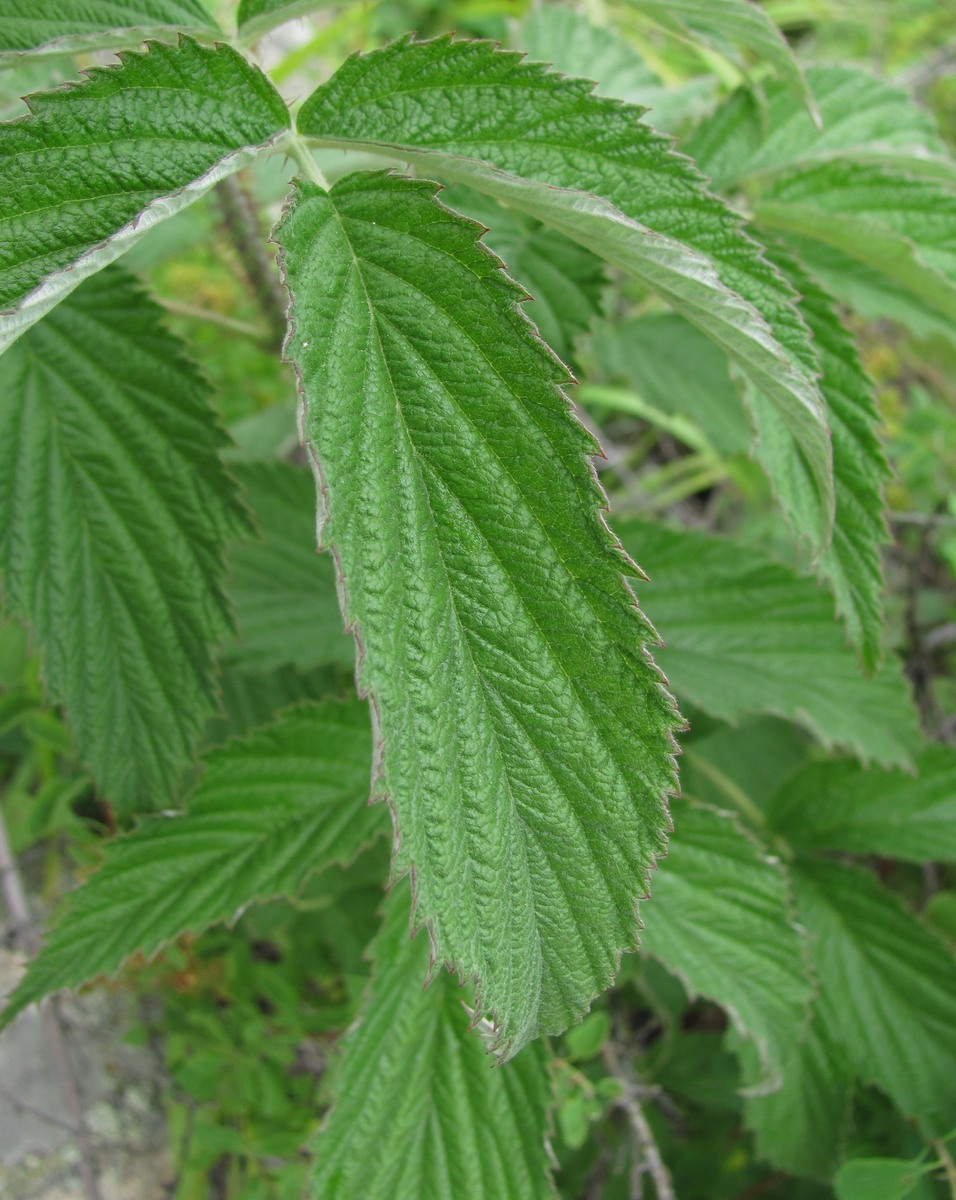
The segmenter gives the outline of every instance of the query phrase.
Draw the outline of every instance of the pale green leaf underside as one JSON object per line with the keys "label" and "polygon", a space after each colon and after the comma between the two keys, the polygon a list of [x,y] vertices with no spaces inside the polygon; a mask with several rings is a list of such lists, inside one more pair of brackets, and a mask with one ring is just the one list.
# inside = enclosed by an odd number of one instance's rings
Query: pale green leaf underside
{"label": "pale green leaf underside", "polygon": [[908,172],[953,173],[953,165],[931,116],[918,107],[903,91],[857,67],[832,65],[809,68],[806,77],[818,102],[824,128],[817,128],[806,112],[778,82],[767,84],[765,105],[760,106],[750,91],[738,91],[696,129],[684,149],[720,190],[753,178],[767,179],[781,171],[831,159],[872,160],[891,163]]}
{"label": "pale green leaf underside", "polygon": [[751,548],[699,532],[679,531],[644,522],[629,522],[616,527],[627,549],[638,558],[652,582],[637,589],[666,646],[655,655],[677,693],[714,715],[731,721],[751,712],[772,712],[799,722],[826,745],[847,746],[865,758],[889,764],[908,764],[920,741],[918,721],[897,659],[887,659],[870,679],[863,674],[833,612],[832,600],[821,587]]}
{"label": "pale green leaf underside", "polygon": [[866,872],[823,861],[801,863],[793,872],[799,919],[810,935],[811,954],[821,981],[821,1016],[846,1051],[855,1073],[886,1091],[906,1115],[917,1117],[926,1133],[936,1137],[950,1132],[956,1123],[956,962],[947,947],[933,936]]}
{"label": "pale green leaf underside", "polygon": [[666,29],[692,40],[698,40],[726,55],[738,63],[742,61],[736,52],[739,48],[748,51],[759,61],[771,65],[793,95],[797,97],[809,113],[817,116],[816,101],[782,33],[761,6],[746,0],[629,0],[641,13],[650,17]]}
{"label": "pale green leaf underside", "polygon": [[382,930],[372,945],[373,975],[357,1025],[344,1040],[332,1085],[334,1103],[326,1124],[313,1146],[317,1168],[309,1194],[320,1200],[550,1200],[554,1196],[546,1149],[547,1115],[551,1100],[547,1050],[542,1042],[529,1046],[513,1061],[495,1067],[478,1032],[469,1030],[468,994],[443,970],[424,991],[421,982],[430,969],[430,944],[423,933],[410,940],[408,887],[401,885],[388,897]]}
{"label": "pale green leaf underside", "polygon": [[379,51],[351,58],[307,100],[298,117],[298,130],[331,146],[369,150],[402,158],[444,181],[464,182],[541,221],[633,274],[716,341],[779,409],[806,461],[820,501],[815,526],[804,531],[820,547],[828,541],[833,499],[824,405],[813,380],[817,358],[795,306],[795,294],[742,229],[738,218],[707,190],[692,164],[671,150],[669,142],[640,121],[641,110],[593,95],[588,81],[567,79],[485,43],[438,39],[429,42],[399,41]]}
{"label": "pale green leaf underside", "polygon": [[939,745],[924,750],[916,759],[917,777],[907,772],[867,770],[854,760],[830,761],[809,766],[780,789],[768,804],[768,817],[774,828],[793,844],[803,848],[880,855],[912,861],[956,861],[956,748]]}
{"label": "pale green leaf underside", "polygon": [[270,30],[288,21],[315,13],[331,6],[334,0],[240,0],[237,17],[238,30],[241,37],[246,43],[251,43]]}
{"label": "pale green leaf underside", "polygon": [[[883,488],[890,474],[877,433],[879,419],[874,398],[875,386],[863,370],[852,334],[843,326],[836,304],[784,245],[774,245],[769,254],[801,295],[801,311],[814,336],[822,372],[820,384],[826,401],[831,434],[836,504],[833,539],[820,562],[821,573],[829,580],[852,642],[860,649],[865,664],[871,669],[879,661],[883,623],[883,574],[880,549],[889,539],[883,512]],[[760,454],[793,452],[792,442],[776,411],[758,401],[756,415],[762,435]],[[790,495],[788,509],[800,504],[799,496]],[[807,493],[809,481],[803,480],[802,492]]]}
{"label": "pale green leaf underside", "polygon": [[65,54],[112,46],[133,45],[147,37],[177,30],[195,33],[211,33],[218,30],[216,22],[200,0],[0,0],[0,61],[27,53],[46,54]]}
{"label": "pale green leaf underside", "polygon": [[435,185],[378,173],[347,176],[330,193],[301,182],[276,234],[293,303],[289,356],[298,368],[305,405],[303,430],[316,458],[324,516],[322,537],[339,559],[349,616],[364,651],[359,680],[372,697],[383,751],[380,786],[396,810],[398,874],[414,868],[418,920],[430,925],[438,956],[478,982],[480,1012],[498,1022],[497,1049],[507,1057],[540,1032],[565,1029],[612,979],[619,953],[636,942],[635,901],[664,842],[675,711],[642,647],[654,638],[621,580],[628,563],[597,514],[602,497],[586,458],[594,444],[572,417],[560,387],[568,378],[518,308],[521,292],[477,239],[480,228],[435,202]]}
{"label": "pale green leaf underside", "polygon": [[234,489],[217,456],[225,440],[215,421],[206,384],[183,356],[183,346],[162,327],[160,310],[118,266],[88,281],[0,358],[0,570],[8,603],[27,620],[43,660],[45,681],[53,698],[64,703],[78,746],[107,799],[124,811],[155,808],[169,802],[213,700],[211,649],[229,626],[223,589],[225,543],[247,529]]}
{"label": "pale green leaf underside", "polygon": [[0,126],[0,349],[10,343],[85,278],[117,258],[151,227],[194,201],[222,177],[239,169],[288,126],[287,108],[264,75],[229,47],[206,48],[185,37],[176,47],[153,42],[145,53],[125,53],[119,66],[91,69],[88,79],[29,97],[30,114]]}
{"label": "pale green leaf underside", "polygon": [[305,671],[326,663],[338,663],[351,668],[355,660],[353,642],[343,631],[333,564],[329,556],[318,555],[315,545],[315,487],[310,473],[281,462],[233,464],[232,471],[242,485],[259,537],[234,548],[229,557],[228,593],[236,612],[237,639],[225,649],[225,661],[244,670],[267,670],[287,664]]}
{"label": "pale green leaf underside", "polygon": [[762,1062],[762,1086],[774,1086],[780,1083],[782,1061],[808,1015],[811,986],[801,937],[791,918],[787,879],[778,861],[769,859],[730,816],[689,803],[678,803],[673,810],[674,827],[667,858],[661,862],[654,880],[652,901],[642,907],[642,946],[682,979],[691,995],[704,995],[722,1004],[743,1034],[756,1040]]}
{"label": "pale green leaf underside", "polygon": [[188,802],[186,814],[152,818],[109,844],[103,866],[67,898],[64,915],[54,926],[3,1016],[5,1021],[42,996],[115,972],[136,951],[150,956],[182,932],[198,932],[215,922],[235,919],[249,903],[277,896],[295,896],[308,875],[334,862],[347,862],[386,827],[385,813],[367,804],[371,742],[367,705],[336,700],[289,710],[270,725],[208,754],[200,782]]}

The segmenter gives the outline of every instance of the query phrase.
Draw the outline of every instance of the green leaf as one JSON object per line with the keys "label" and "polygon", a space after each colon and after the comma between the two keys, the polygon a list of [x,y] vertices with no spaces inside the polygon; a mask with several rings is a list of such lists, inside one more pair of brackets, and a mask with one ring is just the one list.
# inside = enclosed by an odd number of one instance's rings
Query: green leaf
{"label": "green leaf", "polygon": [[429,924],[437,956],[478,981],[480,1014],[497,1023],[496,1048],[507,1057],[540,1032],[559,1032],[580,1017],[613,976],[619,954],[637,940],[634,903],[663,844],[667,821],[664,796],[674,785],[671,733],[679,719],[643,647],[654,638],[621,580],[629,564],[596,512],[604,499],[586,460],[595,445],[571,415],[559,388],[569,378],[517,307],[522,293],[477,239],[481,228],[441,206],[430,183],[376,173],[347,176],[328,193],[300,182],[276,233],[292,302],[293,333],[287,348],[305,395],[304,433],[315,455],[322,503],[322,537],[340,563],[348,615],[363,649],[360,683],[372,696],[380,733],[377,790],[391,797],[399,832],[394,866],[398,875],[414,868],[418,919]]}
{"label": "green leaf", "polygon": [[956,961],[946,947],[918,922],[868,873],[831,862],[801,862],[793,873],[799,919],[810,935],[811,955],[821,982],[821,1014],[833,1035],[842,1043],[855,1073],[883,1089],[906,1115],[917,1117],[927,1136],[943,1136],[956,1125],[956,1081],[951,1065],[956,1061]]}
{"label": "green leaf", "polygon": [[716,81],[706,78],[694,79],[679,86],[667,87],[623,37],[612,28],[593,25],[584,14],[567,8],[550,5],[536,8],[520,25],[511,44],[527,53],[530,60],[551,64],[564,74],[596,80],[595,93],[647,108],[650,122],[655,129],[669,133],[690,116],[704,114],[712,105]]}
{"label": "green leaf", "polygon": [[506,208],[471,188],[455,185],[448,189],[443,199],[451,208],[488,227],[485,244],[506,263],[510,274],[527,290],[531,298],[524,311],[536,325],[543,339],[565,363],[572,363],[575,357],[575,338],[586,330],[598,313],[606,278],[602,261],[578,244],[527,216]]}
{"label": "green leaf", "polygon": [[817,164],[777,177],[754,204],[755,218],[766,227],[823,243],[872,268],[952,322],[956,320],[956,183],[905,175],[879,164],[835,161]]}
{"label": "green leaf", "polygon": [[906,93],[856,66],[827,65],[808,69],[806,77],[818,102],[823,124],[822,129],[815,125],[805,110],[781,84],[771,81],[766,88],[766,102],[761,106],[751,92],[740,89],[694,131],[684,148],[718,189],[726,189],[751,179],[765,180],[784,170],[834,159],[883,162],[908,172],[952,174],[953,164],[931,116],[916,105]]}
{"label": "green leaf", "polygon": [[303,671],[327,663],[354,664],[353,642],[344,634],[332,559],[317,554],[315,547],[315,488],[310,473],[281,462],[237,463],[231,468],[243,487],[261,540],[238,545],[230,555],[229,596],[235,606],[238,634],[236,642],[225,650],[225,661],[244,670],[268,670],[288,663]]}
{"label": "green leaf", "polygon": [[782,1060],[808,1016],[811,988],[802,938],[791,917],[787,878],[778,860],[772,858],[727,815],[689,802],[673,806],[674,832],[654,882],[653,900],[642,908],[644,927],[641,946],[681,978],[689,994],[706,996],[721,1003],[743,1035],[753,1038],[760,1051],[762,1087],[780,1085]]}
{"label": "green leaf", "polygon": [[330,7],[332,0],[240,0],[237,17],[239,35],[245,43],[250,44],[273,28],[290,21]]}
{"label": "green leaf", "polygon": [[635,7],[666,30],[692,41],[699,41],[723,54],[740,66],[744,60],[735,52],[738,47],[751,52],[759,62],[769,64],[815,120],[820,121],[814,96],[782,33],[760,5],[744,0],[630,0]]}
{"label": "green leaf", "polygon": [[794,292],[742,229],[739,218],[704,188],[703,180],[686,158],[673,152],[668,140],[640,122],[641,110],[595,96],[588,81],[566,79],[483,42],[453,41],[445,37],[426,42],[399,41],[381,50],[351,58],[306,101],[298,116],[298,129],[328,146],[369,150],[404,159],[445,181],[466,183],[547,224],[629,272],[719,344],[780,411],[806,459],[819,501],[815,526],[804,531],[821,548],[828,540],[833,501],[824,405],[814,383],[816,356],[796,309]]}
{"label": "green leaf", "polygon": [[264,75],[227,45],[208,49],[183,36],[177,47],[151,42],[146,53],[124,53],[118,66],[91,69],[86,80],[28,98],[29,114],[0,127],[0,350],[10,343],[86,278],[114,260],[155,225],[194,201],[218,181],[246,164],[288,126],[287,108]]}
{"label": "green leaf", "polygon": [[[879,423],[874,397],[875,387],[860,363],[855,340],[842,323],[836,304],[785,247],[776,245],[769,251],[773,260],[801,294],[801,311],[814,336],[822,372],[821,386],[827,405],[831,435],[836,505],[833,539],[820,563],[821,573],[829,580],[852,643],[860,649],[865,665],[871,670],[879,660],[882,640],[884,582],[880,550],[889,538],[884,516],[883,487],[891,475],[876,431]],[[794,459],[792,440],[778,414],[760,398],[755,411],[761,435],[760,455],[789,453]],[[813,481],[798,479],[796,487],[805,494]],[[791,510],[801,501],[791,494],[785,507]],[[770,478],[780,478],[785,473],[770,468]]]}
{"label": "green leaf", "polygon": [[676,691],[714,716],[733,721],[747,713],[768,712],[787,717],[809,729],[824,745],[843,745],[867,759],[906,766],[921,741],[917,717],[897,659],[885,661],[870,679],[862,673],[833,615],[832,601],[819,586],[754,549],[700,532],[674,530],[646,522],[632,521],[616,526],[626,549],[638,559],[652,581],[638,589],[667,647],[655,654]]}
{"label": "green leaf", "polygon": [[912,1194],[920,1179],[931,1168],[919,1159],[912,1161],[884,1158],[854,1159],[847,1162],[838,1170],[833,1182],[836,1200],[906,1200]]}
{"label": "green leaf", "polygon": [[478,1033],[471,1030],[463,992],[455,979],[441,971],[426,990],[421,984],[432,968],[429,940],[422,934],[410,940],[408,888],[402,885],[388,897],[382,930],[372,946],[373,976],[357,1025],[344,1040],[340,1065],[333,1078],[334,1105],[314,1148],[318,1168],[309,1193],[319,1200],[395,1200],[396,1196],[440,1200],[544,1200],[553,1196],[546,1150],[547,1112],[551,1101],[547,1050],[541,1041],[528,1047],[514,1060],[495,1068]]}
{"label": "green leaf", "polygon": [[213,699],[211,649],[230,626],[223,592],[225,544],[248,528],[233,486],[217,457],[224,440],[210,407],[208,387],[183,355],[183,347],[162,325],[161,312],[127,273],[116,267],[90,280],[0,358],[0,565],[7,603],[30,623],[51,696],[65,705],[79,748],[108,799],[124,811],[160,807],[175,794],[179,773],[191,754]]}
{"label": "green leaf", "polygon": [[852,759],[811,764],[782,786],[769,801],[767,815],[774,828],[794,845],[809,850],[837,850],[866,855],[875,854],[919,863],[927,861],[956,861],[956,748],[941,745],[929,747],[915,758],[916,772],[866,770]]}
{"label": "green leaf", "polygon": [[60,54],[87,52],[97,48],[134,45],[148,37],[159,36],[179,30],[197,34],[218,32],[218,25],[200,0],[98,0],[94,6],[86,0],[35,0],[33,4],[18,0],[0,0],[0,63],[27,53]]}
{"label": "green leaf", "polygon": [[[828,1182],[844,1153],[849,1130],[854,1080],[844,1049],[815,1007],[812,1020],[804,1027],[784,1062],[780,1087],[764,1094],[745,1097],[744,1121],[754,1136],[757,1154],[787,1172]],[[753,1047],[743,1046],[743,1060],[754,1056]]]}
{"label": "green leaf", "polygon": [[168,941],[187,931],[196,933],[215,922],[235,919],[251,902],[296,894],[308,875],[335,862],[348,862],[385,827],[384,812],[367,804],[371,741],[367,707],[356,700],[344,703],[330,701],[287,711],[272,724],[210,753],[185,814],[152,818],[108,845],[104,865],[67,898],[65,911],[53,928],[2,1016],[5,1023],[28,1005],[57,990],[115,972],[135,952],[153,955]]}

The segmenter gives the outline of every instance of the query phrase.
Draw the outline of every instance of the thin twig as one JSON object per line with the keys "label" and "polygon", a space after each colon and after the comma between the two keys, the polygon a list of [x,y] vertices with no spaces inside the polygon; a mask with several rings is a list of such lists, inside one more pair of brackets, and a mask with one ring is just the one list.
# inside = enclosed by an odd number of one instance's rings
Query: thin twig
{"label": "thin twig", "polygon": [[28,940],[31,923],[30,914],[16,861],[12,853],[2,812],[0,812],[0,883],[6,905],[10,915],[14,936],[18,939]]}
{"label": "thin twig", "polygon": [[77,1130],[75,1126],[25,1102],[14,1094],[0,1085],[0,1097],[18,1113],[31,1116],[43,1122],[66,1131],[72,1136],[76,1136]]}
{"label": "thin twig", "polygon": [[271,334],[263,326],[229,317],[213,310],[167,298],[159,297],[159,302],[165,310],[171,314],[190,318],[214,325],[227,331],[260,343],[271,345]]}
{"label": "thin twig", "polygon": [[952,1196],[956,1200],[956,1164],[951,1156],[943,1139],[934,1139],[932,1145],[937,1154],[944,1169],[951,1192]]}
{"label": "thin twig", "polygon": [[240,260],[252,290],[267,320],[276,346],[280,346],[285,336],[287,325],[286,315],[287,299],[274,261],[267,248],[266,237],[256,204],[237,176],[228,176],[216,185],[216,194],[227,232]]}
{"label": "thin twig", "polygon": [[[606,1066],[622,1085],[623,1093],[619,1103],[628,1116],[644,1166],[653,1179],[658,1200],[677,1200],[667,1166],[664,1162],[640,1103],[640,1089],[629,1068],[621,1059],[612,1040],[605,1042],[602,1054]],[[635,1200],[639,1200],[640,1190],[634,1192]]]}

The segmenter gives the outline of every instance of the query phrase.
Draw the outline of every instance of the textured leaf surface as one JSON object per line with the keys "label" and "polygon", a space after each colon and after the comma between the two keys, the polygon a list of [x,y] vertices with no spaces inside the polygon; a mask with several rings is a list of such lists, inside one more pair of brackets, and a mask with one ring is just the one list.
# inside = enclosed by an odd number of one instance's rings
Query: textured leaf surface
{"label": "textured leaf surface", "polygon": [[495,1068],[477,1031],[470,1031],[465,995],[454,978],[441,971],[426,990],[421,985],[430,969],[430,946],[425,934],[409,939],[409,890],[402,885],[388,897],[383,928],[372,947],[373,977],[357,1024],[344,1041],[340,1066],[333,1083],[334,1106],[314,1146],[318,1169],[310,1193],[320,1200],[395,1200],[396,1196],[428,1200],[542,1200],[553,1197],[546,1150],[547,1114],[551,1100],[546,1047],[541,1041],[528,1047],[514,1060]]}
{"label": "textured leaf surface", "polygon": [[594,445],[570,414],[559,387],[568,377],[516,306],[522,294],[476,237],[481,229],[434,201],[435,185],[377,173],[348,176],[329,192],[301,183],[277,232],[293,304],[289,355],[298,367],[306,405],[303,428],[316,456],[325,515],[322,536],[341,564],[350,618],[364,651],[360,682],[372,696],[385,753],[379,788],[393,803],[398,833],[396,869],[415,872],[417,916],[431,926],[438,956],[478,980],[480,1011],[498,1021],[498,1050],[507,1056],[539,1032],[562,1030],[611,982],[619,952],[636,941],[634,902],[662,845],[667,820],[663,796],[673,785],[670,736],[677,717],[642,646],[654,638],[621,581],[628,564],[595,511],[603,498],[585,459]]}
{"label": "textured leaf surface", "polygon": [[833,613],[831,600],[818,585],[750,548],[702,533],[672,530],[656,524],[629,521],[616,527],[627,550],[638,558],[652,582],[638,589],[666,646],[656,655],[675,690],[713,715],[732,721],[746,713],[770,712],[791,718],[807,728],[826,745],[845,745],[867,758],[891,764],[908,763],[920,740],[917,718],[897,660],[885,661],[872,678],[864,677]]}
{"label": "textured leaf surface", "polygon": [[231,469],[243,487],[260,539],[246,542],[232,551],[229,561],[229,596],[235,607],[238,636],[236,643],[226,649],[226,660],[244,670],[266,670],[286,664],[305,670],[327,663],[354,664],[353,642],[344,634],[332,560],[315,552],[315,488],[310,474],[283,462],[238,463]]}
{"label": "textured leaf surface", "polygon": [[787,879],[778,861],[769,858],[730,816],[688,802],[674,805],[674,830],[667,855],[654,879],[653,901],[642,907],[642,946],[682,979],[690,994],[713,998],[725,1008],[743,1034],[756,1040],[765,1078],[779,1084],[782,1059],[808,1017],[811,985],[802,939],[791,918]]}
{"label": "textured leaf surface", "polygon": [[506,263],[509,274],[528,291],[532,299],[523,310],[535,323],[543,339],[565,363],[573,362],[575,338],[586,330],[599,311],[602,290],[606,284],[603,262],[583,247],[531,218],[504,207],[473,189],[455,185],[446,191],[442,199],[449,207],[489,227],[484,243]]}
{"label": "textured leaf surface", "polygon": [[288,126],[288,110],[265,76],[229,47],[205,48],[185,37],[176,47],[153,42],[146,53],[125,53],[119,66],[91,69],[86,80],[28,98],[29,114],[0,128],[0,350],[83,280],[118,257],[151,227],[192,202],[221,178],[237,170]]}
{"label": "textured leaf surface", "polygon": [[4,1013],[4,1021],[44,995],[115,971],[135,952],[151,955],[184,931],[198,932],[214,922],[233,919],[251,902],[281,895],[294,896],[309,874],[334,862],[346,862],[385,828],[383,813],[367,804],[371,739],[367,706],[356,700],[345,703],[332,701],[290,710],[246,739],[209,752],[200,781],[183,815],[153,817],[108,845],[104,866],[67,898],[65,914],[54,927]]}
{"label": "textured leaf surface", "polygon": [[952,321],[956,320],[956,183],[904,175],[881,165],[869,163],[823,162],[776,178],[755,203],[755,219],[773,229],[812,239],[833,247],[872,268]]}
{"label": "textured leaf surface", "polygon": [[211,651],[229,626],[223,590],[225,543],[246,529],[234,488],[217,458],[224,439],[215,422],[207,386],[183,356],[183,346],[161,326],[161,312],[127,273],[115,266],[88,282],[0,358],[0,570],[8,603],[27,620],[43,657],[46,683],[53,697],[64,704],[80,750],[107,798],[124,810],[156,808],[171,799],[183,764],[190,756],[213,697]]}
{"label": "textured leaf surface", "polygon": [[820,1003],[823,1019],[844,1047],[856,1073],[886,1091],[906,1115],[917,1116],[926,1133],[940,1137],[956,1126],[956,1078],[952,1068],[956,1058],[956,962],[944,944],[933,936],[866,872],[823,861],[802,864],[793,872],[799,917],[810,936],[811,954],[822,984]]}
{"label": "textured leaf surface", "polygon": [[664,28],[693,40],[698,40],[738,62],[742,61],[736,51],[742,49],[751,52],[757,60],[771,65],[792,92],[812,114],[816,114],[815,100],[799,66],[782,34],[763,8],[749,0],[631,0],[641,13],[651,17]]}
{"label": "textured leaf surface", "polygon": [[212,32],[218,30],[215,21],[200,0],[95,0],[0,0],[0,61],[13,54],[32,52],[59,54],[84,51],[103,46],[134,45],[147,36],[161,33],[164,29],[179,29],[191,32]]}
{"label": "textured leaf surface", "polygon": [[[780,1088],[763,1094],[745,1098],[744,1117],[747,1127],[753,1132],[758,1155],[785,1171],[828,1182],[836,1166],[843,1157],[850,1126],[850,1110],[854,1081],[844,1048],[816,1010],[810,1024],[803,1027],[784,1063]],[[745,1057],[754,1052],[746,1046]]]}
{"label": "textured leaf surface", "polygon": [[[876,431],[879,423],[874,397],[875,387],[860,363],[855,340],[842,323],[836,304],[788,250],[775,244],[770,254],[801,294],[801,311],[814,336],[822,372],[821,387],[826,400],[831,434],[836,505],[833,538],[819,566],[833,588],[838,610],[844,618],[852,643],[860,648],[865,664],[872,669],[880,657],[884,584],[880,549],[889,539],[883,513],[883,487],[890,474]],[[789,454],[792,461],[799,461],[793,451],[792,438],[775,410],[758,400],[754,410],[761,437],[760,456]],[[797,477],[795,487],[805,496],[812,481]],[[787,509],[801,505],[800,497],[791,493],[787,498]],[[784,470],[769,469],[767,474],[779,480]]]}
{"label": "textured leaf surface", "polygon": [[917,862],[938,860],[956,861],[956,749],[948,746],[930,746],[916,758],[917,776],[901,771],[866,770],[852,759],[812,764],[789,781],[771,798],[767,814],[775,829],[795,845],[808,849],[848,851],[859,854],[875,854]]}
{"label": "textured leaf surface", "polygon": [[718,189],[728,188],[754,177],[766,179],[783,170],[832,159],[873,160],[892,163],[907,171],[951,172],[952,163],[932,117],[916,105],[903,91],[857,67],[831,65],[809,69],[806,76],[819,106],[824,128],[818,128],[803,107],[778,83],[767,84],[764,106],[759,106],[751,91],[739,90],[696,129],[684,148]]}
{"label": "textured leaf surface", "polygon": [[351,58],[307,100],[298,117],[299,130],[331,146],[361,148],[399,156],[444,180],[464,182],[540,220],[630,272],[721,345],[783,415],[805,457],[821,501],[817,525],[805,532],[820,545],[828,541],[832,486],[823,402],[813,381],[817,361],[791,289],[740,226],[739,218],[707,191],[693,165],[671,150],[669,141],[639,121],[641,110],[592,95],[589,82],[564,78],[485,43],[438,39],[428,42],[400,41],[379,51]]}

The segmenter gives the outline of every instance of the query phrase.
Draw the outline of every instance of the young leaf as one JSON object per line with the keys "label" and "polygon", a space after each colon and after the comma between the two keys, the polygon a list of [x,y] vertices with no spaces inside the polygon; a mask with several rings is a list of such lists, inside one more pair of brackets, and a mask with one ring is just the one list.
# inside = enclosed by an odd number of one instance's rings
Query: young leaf
{"label": "young leaf", "polygon": [[735,51],[737,47],[750,51],[761,60],[773,66],[790,91],[801,103],[812,117],[820,122],[814,96],[782,33],[763,9],[749,0],[635,0],[638,10],[669,31],[690,40],[698,40],[741,65],[742,61]]}
{"label": "young leaf", "polygon": [[723,1005],[743,1035],[753,1038],[759,1050],[764,1084],[779,1085],[783,1058],[808,1017],[811,987],[802,939],[791,917],[787,879],[778,861],[772,859],[727,815],[687,802],[674,807],[674,832],[654,882],[654,899],[641,910],[645,927],[641,946],[681,978],[690,995],[705,995]]}
{"label": "young leaf", "polygon": [[808,69],[807,79],[819,104],[823,127],[817,127],[806,112],[778,82],[766,85],[766,105],[760,105],[750,91],[739,90],[695,130],[683,147],[718,189],[725,189],[755,178],[763,182],[782,171],[832,159],[883,162],[908,172],[952,173],[954,166],[932,118],[903,92],[856,66],[831,65]]}
{"label": "young leaf", "polygon": [[183,36],[177,47],[153,42],[145,53],[124,53],[118,66],[91,69],[86,80],[28,98],[29,115],[0,126],[0,350],[10,343],[86,278],[117,258],[152,227],[194,201],[220,179],[238,170],[288,126],[286,107],[265,76],[227,45],[208,49]]}
{"label": "young leaf", "polygon": [[732,721],[747,713],[769,712],[788,717],[809,729],[824,745],[845,745],[864,757],[888,764],[907,765],[921,741],[917,717],[897,660],[884,661],[871,679],[864,676],[834,617],[831,598],[813,582],[748,547],[698,532],[672,530],[657,524],[633,521],[616,526],[626,549],[637,553],[652,582],[639,588],[666,645],[657,656],[676,691],[711,714]]}
{"label": "young leaf", "polygon": [[285,463],[271,462],[234,464],[231,469],[242,485],[261,539],[248,541],[234,548],[230,555],[228,591],[236,610],[238,638],[225,652],[225,661],[244,670],[266,670],[288,663],[304,671],[332,661],[351,668],[354,663],[353,643],[343,632],[333,564],[328,557],[318,555],[315,548],[315,488],[310,473]]}
{"label": "young leaf", "polygon": [[854,759],[811,764],[778,790],[768,804],[767,815],[774,828],[794,845],[811,850],[836,850],[865,855],[874,854],[913,861],[956,861],[956,748],[935,744],[916,756],[917,776],[899,770],[887,771],[866,770]]}
{"label": "young leaf", "polygon": [[381,737],[378,790],[392,800],[398,833],[395,871],[414,871],[418,918],[430,924],[437,956],[478,981],[478,1011],[497,1024],[495,1048],[507,1057],[540,1032],[562,1031],[612,979],[619,953],[636,942],[635,902],[663,845],[667,819],[664,797],[674,784],[671,733],[679,719],[643,647],[655,638],[621,579],[629,564],[596,512],[604,498],[586,461],[594,443],[572,417],[559,387],[569,378],[517,307],[522,293],[477,239],[481,228],[436,203],[434,184],[377,173],[347,176],[330,191],[300,182],[276,234],[292,303],[293,334],[286,351],[298,369],[305,403],[303,430],[315,456],[322,507],[322,539],[336,554],[361,652],[360,684],[371,694]]}
{"label": "young leaf", "polygon": [[804,531],[819,548],[829,539],[833,500],[824,406],[814,382],[816,357],[790,287],[741,228],[740,219],[710,193],[689,161],[671,150],[670,142],[640,122],[641,110],[593,95],[588,81],[567,79],[484,42],[453,41],[446,37],[424,43],[404,39],[376,52],[351,58],[306,101],[298,116],[298,129],[329,146],[370,150],[407,160],[443,180],[466,183],[551,226],[629,272],[717,342],[780,411],[805,457],[819,502],[814,525]]}
{"label": "young leaf", "polygon": [[[821,385],[827,404],[832,443],[836,508],[832,542],[821,561],[821,571],[832,585],[839,613],[844,617],[852,643],[859,648],[867,668],[874,668],[880,657],[884,584],[880,549],[889,539],[883,512],[883,487],[890,474],[876,431],[879,420],[873,396],[874,386],[862,368],[853,336],[844,327],[834,301],[783,245],[775,245],[770,252],[773,260],[801,294],[801,311],[814,336],[822,370]],[[759,398],[754,412],[763,435],[759,451],[763,456],[794,448],[777,412]],[[802,490],[806,492],[810,481],[804,481]],[[782,473],[770,471],[772,479]]]}
{"label": "young leaf", "polygon": [[97,0],[95,6],[84,0],[51,0],[30,4],[20,0],[0,0],[0,63],[27,53],[42,54],[68,54],[106,47],[135,45],[148,37],[176,30],[198,34],[218,32],[216,22],[200,0]]}
{"label": "young leaf", "polygon": [[431,969],[429,941],[420,933],[413,943],[409,930],[408,888],[401,886],[388,897],[383,927],[372,946],[373,977],[356,1027],[345,1038],[340,1065],[333,1078],[334,1104],[314,1147],[318,1168],[309,1193],[319,1200],[394,1200],[395,1196],[443,1200],[550,1200],[554,1195],[546,1152],[547,1112],[551,1101],[547,1050],[542,1042],[527,1047],[517,1058],[495,1069],[477,1032],[470,1030],[464,995],[456,980],[442,971],[425,990],[421,982]]}
{"label": "young leaf", "polygon": [[230,625],[223,590],[225,544],[248,529],[234,489],[217,458],[224,441],[209,404],[207,386],[183,355],[183,347],[162,325],[160,311],[126,272],[117,266],[88,281],[0,358],[0,570],[8,605],[26,618],[43,658],[45,679],[52,697],[64,704],[80,750],[107,798],[125,812],[160,807],[174,796],[180,770],[191,755],[213,697],[211,650]]}
{"label": "young leaf", "polygon": [[67,898],[65,911],[11,999],[2,1019],[7,1022],[26,1006],[51,993],[115,971],[135,952],[153,956],[165,943],[185,932],[198,932],[215,922],[235,919],[248,904],[280,895],[293,897],[309,874],[336,862],[347,862],[384,829],[383,813],[367,804],[371,741],[367,706],[355,700],[344,703],[330,701],[289,710],[271,724],[209,753],[200,782],[188,802],[186,814],[151,818],[108,845],[104,865]]}
{"label": "young leaf", "polygon": [[956,1059],[956,963],[948,949],[908,913],[869,873],[830,862],[802,862],[793,872],[799,919],[810,935],[811,955],[821,982],[820,1013],[832,1033],[842,1043],[856,1074],[882,1088],[907,1116],[916,1116],[927,1136],[944,1136],[956,1125],[956,1085],[952,1067]]}

